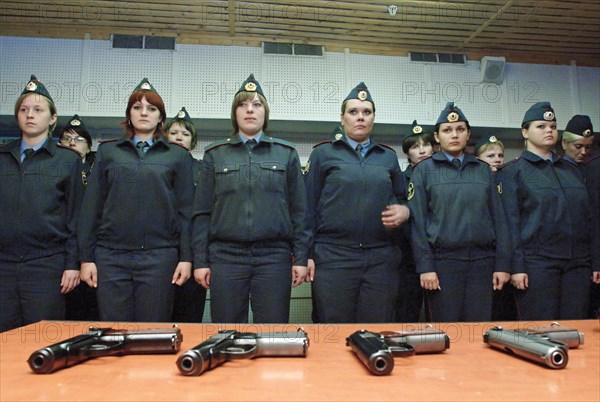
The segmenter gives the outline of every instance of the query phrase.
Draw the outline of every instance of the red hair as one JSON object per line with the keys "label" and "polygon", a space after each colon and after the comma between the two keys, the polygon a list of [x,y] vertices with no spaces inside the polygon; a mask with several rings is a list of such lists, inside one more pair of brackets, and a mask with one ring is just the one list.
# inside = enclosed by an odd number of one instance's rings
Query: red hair
{"label": "red hair", "polygon": [[141,101],[145,97],[147,102],[158,108],[161,115],[161,119],[153,135],[154,139],[166,134],[164,130],[164,123],[166,119],[166,112],[164,102],[158,93],[148,90],[139,89],[141,90],[134,91],[129,98],[126,113],[126,120],[120,123],[125,128],[127,136],[131,138],[135,135],[134,129],[130,124],[131,114],[131,110],[134,104]]}

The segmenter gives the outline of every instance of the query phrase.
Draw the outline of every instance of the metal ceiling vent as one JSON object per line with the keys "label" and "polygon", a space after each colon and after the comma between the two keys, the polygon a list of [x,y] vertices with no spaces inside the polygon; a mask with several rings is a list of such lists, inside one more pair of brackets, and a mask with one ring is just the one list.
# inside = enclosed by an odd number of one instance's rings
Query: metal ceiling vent
{"label": "metal ceiling vent", "polygon": [[490,83],[501,84],[503,80],[504,71],[505,65],[505,57],[496,57],[486,56],[481,59],[480,69],[481,73],[480,82],[483,83]]}
{"label": "metal ceiling vent", "polygon": [[437,53],[415,52],[409,52],[410,60],[412,62],[440,63],[455,64],[466,64],[466,54],[457,54]]}
{"label": "metal ceiling vent", "polygon": [[324,54],[323,46],[319,45],[298,44],[288,43],[267,42],[263,42],[263,54],[274,55],[281,55],[304,56],[323,56]]}
{"label": "metal ceiling vent", "polygon": [[151,36],[131,35],[111,34],[112,47],[122,49],[147,49],[170,50],[174,50],[176,38],[172,37]]}

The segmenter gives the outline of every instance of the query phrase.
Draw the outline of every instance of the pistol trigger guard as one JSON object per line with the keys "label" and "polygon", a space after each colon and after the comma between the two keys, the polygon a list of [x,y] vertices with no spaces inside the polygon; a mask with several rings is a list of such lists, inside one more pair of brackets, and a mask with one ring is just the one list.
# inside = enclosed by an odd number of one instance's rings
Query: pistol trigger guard
{"label": "pistol trigger guard", "polygon": [[239,345],[231,346],[219,352],[230,360],[238,360],[251,358],[257,355],[257,344],[248,344],[246,345]]}
{"label": "pistol trigger guard", "polygon": [[415,350],[413,346],[409,344],[405,343],[397,343],[394,345],[389,347],[390,352],[391,352],[394,357],[406,357],[411,356],[415,354]]}

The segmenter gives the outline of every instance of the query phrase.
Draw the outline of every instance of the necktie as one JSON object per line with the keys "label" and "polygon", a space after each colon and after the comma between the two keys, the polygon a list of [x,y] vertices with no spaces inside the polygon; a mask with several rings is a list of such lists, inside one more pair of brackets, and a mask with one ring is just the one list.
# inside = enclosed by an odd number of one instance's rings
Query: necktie
{"label": "necktie", "polygon": [[355,150],[357,153],[360,159],[364,158],[363,157],[363,153],[362,152],[363,148],[362,144],[358,144],[355,148]]}
{"label": "necktie", "polygon": [[257,141],[254,139],[249,139],[245,144],[249,151],[253,149],[256,144],[257,146]]}
{"label": "necktie", "polygon": [[455,158],[452,160],[452,164],[458,169],[460,169],[461,165],[461,161],[457,158]]}
{"label": "necktie", "polygon": [[147,152],[149,148],[149,144],[145,141],[138,141],[136,145],[137,149],[142,152],[145,153]]}
{"label": "necktie", "polygon": [[30,148],[28,148],[23,151],[24,155],[23,161],[24,161],[30,157],[34,152],[34,149]]}

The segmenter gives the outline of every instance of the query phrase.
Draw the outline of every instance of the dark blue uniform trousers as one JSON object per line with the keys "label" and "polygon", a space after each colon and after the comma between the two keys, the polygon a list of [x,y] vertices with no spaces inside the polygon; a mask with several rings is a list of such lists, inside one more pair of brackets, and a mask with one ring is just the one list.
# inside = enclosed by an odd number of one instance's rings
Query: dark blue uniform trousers
{"label": "dark blue uniform trousers", "polygon": [[525,265],[527,269],[529,287],[525,291],[515,290],[517,296],[518,318],[522,320],[547,320],[570,319],[588,319],[588,306],[592,272],[589,258],[568,260],[552,259],[539,256],[525,256]]}
{"label": "dark blue uniform trousers", "polygon": [[42,320],[65,320],[65,300],[62,294],[60,285],[65,266],[65,254],[60,253],[55,255],[22,262],[14,262],[0,261],[0,331],[8,330]]}
{"label": "dark blue uniform trousers", "polygon": [[136,251],[124,250],[113,250],[97,246],[96,253],[96,262],[98,273],[97,297],[101,321],[112,321],[167,322],[171,320],[174,296],[174,286],[171,282],[176,267],[179,261],[177,248],[166,248]]}
{"label": "dark blue uniform trousers", "polygon": [[486,321],[491,321],[493,286],[493,274],[495,262],[494,256],[475,260],[435,259],[435,268],[440,284],[441,290],[427,291],[427,294],[432,321],[439,322]]}
{"label": "dark blue uniform trousers", "polygon": [[186,322],[201,323],[204,315],[205,305],[207,290],[197,283],[192,276],[182,287],[176,286],[175,289],[175,297],[172,317],[172,321],[177,322]]}
{"label": "dark blue uniform trousers", "polygon": [[401,259],[401,252],[398,246],[388,246],[362,249],[322,243],[317,243],[314,250],[315,258],[315,276],[312,285],[312,295],[316,312],[315,316],[320,323],[393,322],[398,295],[400,275],[399,266]]}
{"label": "dark blue uniform trousers", "polygon": [[249,302],[251,304],[254,323],[287,323],[289,319],[292,273],[292,254],[290,245],[286,242],[253,242],[243,243],[218,241],[209,244],[209,256],[211,272],[210,282],[211,314],[211,321],[217,323],[248,323]]}

